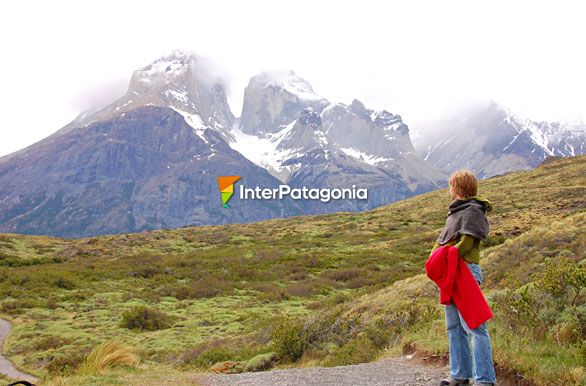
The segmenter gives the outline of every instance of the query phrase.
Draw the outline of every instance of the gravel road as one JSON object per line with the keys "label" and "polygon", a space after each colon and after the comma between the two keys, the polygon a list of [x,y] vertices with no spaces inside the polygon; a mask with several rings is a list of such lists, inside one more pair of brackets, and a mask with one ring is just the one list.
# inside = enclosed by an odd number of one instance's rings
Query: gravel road
{"label": "gravel road", "polygon": [[385,359],[380,361],[362,364],[327,368],[322,367],[285,369],[253,373],[247,373],[228,375],[215,374],[199,377],[196,381],[202,386],[246,385],[263,386],[299,386],[303,385],[346,386],[392,386],[425,386],[438,385],[440,380],[448,376],[449,372],[447,366],[440,366],[423,365],[404,357]]}
{"label": "gravel road", "polygon": [[[26,380],[33,383],[39,381],[34,377],[19,371],[11,362],[0,353],[0,373],[5,375],[16,380]],[[10,332],[11,328],[11,325],[9,321],[0,318],[0,352],[3,345],[3,341]]]}

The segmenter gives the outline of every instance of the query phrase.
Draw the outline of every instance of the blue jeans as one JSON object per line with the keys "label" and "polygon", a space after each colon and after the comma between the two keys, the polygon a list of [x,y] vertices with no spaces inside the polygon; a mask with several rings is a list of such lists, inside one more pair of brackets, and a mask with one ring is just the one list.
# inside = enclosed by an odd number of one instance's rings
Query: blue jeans
{"label": "blue jeans", "polygon": [[[473,377],[475,383],[496,383],[496,378],[493,364],[490,338],[488,332],[484,323],[473,330],[469,328],[454,304],[445,306],[445,315],[448,338],[449,338],[449,352],[450,370],[452,378],[461,380],[468,379]],[[470,270],[479,285],[482,283],[482,272],[478,264],[471,263],[467,263]],[[469,337],[472,338],[472,346],[473,360],[471,360],[470,352]]]}

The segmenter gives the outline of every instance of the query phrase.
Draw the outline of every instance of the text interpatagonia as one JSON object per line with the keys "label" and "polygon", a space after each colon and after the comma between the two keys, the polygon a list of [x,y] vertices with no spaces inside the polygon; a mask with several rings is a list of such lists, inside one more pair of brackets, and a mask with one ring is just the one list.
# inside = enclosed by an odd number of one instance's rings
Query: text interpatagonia
{"label": "text interpatagonia", "polygon": [[279,185],[278,188],[262,188],[258,187],[252,188],[247,188],[240,184],[239,189],[239,197],[241,200],[252,199],[282,199],[288,195],[291,199],[298,200],[302,199],[311,200],[319,200],[322,202],[328,202],[331,200],[346,199],[357,200],[368,199],[368,192],[367,188],[357,188],[355,184],[350,188],[308,188],[304,186],[300,188],[292,188],[287,185]]}

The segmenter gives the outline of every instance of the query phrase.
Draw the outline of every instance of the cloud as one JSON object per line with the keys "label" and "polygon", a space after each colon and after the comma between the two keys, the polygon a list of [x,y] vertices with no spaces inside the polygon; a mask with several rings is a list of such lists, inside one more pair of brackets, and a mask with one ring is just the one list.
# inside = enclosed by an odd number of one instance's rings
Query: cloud
{"label": "cloud", "polygon": [[141,6],[139,12],[134,3],[106,0],[100,4],[81,5],[65,2],[36,2],[36,12],[30,13],[30,3],[11,2],[5,13],[11,15],[0,27],[2,35],[15,37],[4,42],[5,60],[0,61],[0,83],[3,87],[2,104],[9,113],[3,116],[4,125],[12,130],[1,134],[4,151],[17,149],[22,143],[37,140],[55,131],[83,110],[112,102],[124,94],[133,71],[178,47],[195,50],[211,79],[218,79],[225,85],[229,104],[235,115],[240,114],[244,89],[250,78],[263,70],[288,68],[308,80],[316,92],[331,101],[349,103],[354,97],[370,108],[385,109],[402,115],[411,128],[416,128],[416,122],[440,115],[452,105],[474,98],[492,99],[526,117],[541,120],[586,118],[585,85],[586,51],[581,49],[586,32],[581,2],[493,1],[489,2],[453,1],[384,2],[364,0],[358,7],[354,1],[322,2],[299,0],[292,2],[261,1],[189,2],[170,0],[163,6]]}
{"label": "cloud", "polygon": [[76,91],[70,96],[68,102],[69,106],[72,110],[81,112],[87,110],[92,110],[96,108],[102,108],[113,102],[123,96],[127,92],[130,76],[130,74],[127,79],[119,78],[102,80],[77,87]]}

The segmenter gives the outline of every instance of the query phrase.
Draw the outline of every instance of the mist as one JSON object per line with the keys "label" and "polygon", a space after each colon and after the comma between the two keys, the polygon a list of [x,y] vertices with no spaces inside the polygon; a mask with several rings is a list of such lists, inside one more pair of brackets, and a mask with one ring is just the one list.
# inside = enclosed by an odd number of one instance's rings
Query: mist
{"label": "mist", "polygon": [[526,1],[507,2],[498,0],[488,3],[462,1],[444,2],[428,1],[414,2],[342,1],[334,3],[300,0],[287,4],[263,1],[187,4],[178,0],[169,0],[165,7],[141,7],[106,0],[99,4],[81,6],[67,2],[35,3],[36,12],[30,13],[31,4],[11,3],[5,7],[10,17],[0,27],[2,35],[15,37],[4,42],[0,64],[0,81],[3,85],[2,104],[4,109],[0,156],[46,137],[71,121],[82,111],[112,102],[124,94],[133,71],[178,48],[194,51],[202,60],[204,70],[225,86],[231,111],[238,117],[241,113],[243,93],[250,77],[264,70],[291,69],[311,83],[315,92],[332,102],[350,103],[356,97],[369,108],[400,114],[409,126],[415,142],[428,122],[471,100],[493,100],[524,117],[536,120],[586,120],[586,52],[582,47],[586,32],[581,2],[542,3]]}

